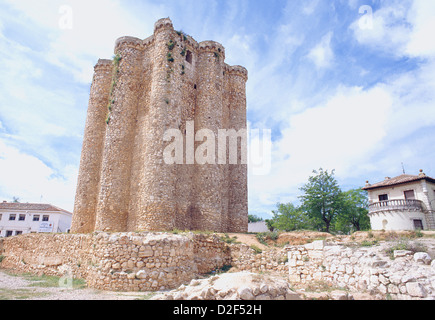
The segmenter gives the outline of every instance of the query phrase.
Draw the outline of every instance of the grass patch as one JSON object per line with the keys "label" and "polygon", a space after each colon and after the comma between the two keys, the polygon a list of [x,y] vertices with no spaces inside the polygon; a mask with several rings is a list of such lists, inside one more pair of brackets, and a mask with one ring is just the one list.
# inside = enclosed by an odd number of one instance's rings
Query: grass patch
{"label": "grass patch", "polygon": [[149,292],[151,293],[147,293],[139,297],[134,299],[135,300],[148,300],[152,298],[154,296],[158,294],[155,292]]}
{"label": "grass patch", "polygon": [[250,248],[253,249],[255,254],[260,254],[262,253],[262,249],[257,246],[253,245],[251,245]]}
{"label": "grass patch", "polygon": [[376,238],[375,240],[366,240],[362,241],[359,245],[362,247],[368,247],[375,246],[379,244],[379,242]]}
{"label": "grass patch", "polygon": [[228,234],[224,234],[224,236],[221,236],[220,239],[226,243],[229,244],[239,244],[242,242],[238,241],[237,240],[237,236],[229,237],[229,235]]}
{"label": "grass patch", "polygon": [[394,251],[399,250],[405,250],[413,252],[411,253],[422,252],[427,252],[427,247],[423,244],[418,242],[412,241],[411,241],[407,238],[401,238],[396,242],[386,249],[385,248],[385,252],[390,258],[390,259],[394,260]]}
{"label": "grass patch", "polygon": [[256,236],[257,240],[262,244],[268,246],[267,240],[274,241],[276,241],[277,240],[279,235],[277,231],[272,232],[268,231],[270,232],[265,232],[257,233]]}
{"label": "grass patch", "polygon": [[9,289],[1,288],[0,291],[0,300],[25,300],[29,299],[40,298],[49,295],[49,293],[41,292],[36,292],[35,289]]}
{"label": "grass patch", "polygon": [[[54,287],[58,287],[61,281],[61,277],[56,276],[42,275],[40,276],[28,273],[19,274],[13,273],[6,273],[11,276],[20,277],[24,279],[33,282],[28,287],[43,287],[47,288]],[[72,279],[72,283],[73,289],[81,289],[86,288],[86,283],[84,279]]]}

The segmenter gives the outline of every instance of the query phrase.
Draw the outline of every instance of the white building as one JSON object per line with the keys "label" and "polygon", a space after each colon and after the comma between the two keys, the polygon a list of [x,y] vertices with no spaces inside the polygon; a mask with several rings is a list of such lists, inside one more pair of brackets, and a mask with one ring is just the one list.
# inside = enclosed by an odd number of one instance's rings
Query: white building
{"label": "white building", "polygon": [[419,229],[424,230],[431,229],[435,229],[435,179],[428,177],[420,170],[420,175],[412,175],[404,174],[394,178],[386,177],[384,181],[372,184],[367,181],[366,185],[363,189],[368,191],[369,203],[369,213],[372,230],[415,230]]}
{"label": "white building", "polygon": [[259,221],[257,222],[252,222],[248,223],[248,232],[257,233],[266,232],[270,231],[269,230],[265,221]]}
{"label": "white building", "polygon": [[4,201],[0,205],[0,237],[8,237],[27,233],[50,232],[56,233],[67,232],[70,230],[72,213],[49,204],[16,203],[11,203]]}

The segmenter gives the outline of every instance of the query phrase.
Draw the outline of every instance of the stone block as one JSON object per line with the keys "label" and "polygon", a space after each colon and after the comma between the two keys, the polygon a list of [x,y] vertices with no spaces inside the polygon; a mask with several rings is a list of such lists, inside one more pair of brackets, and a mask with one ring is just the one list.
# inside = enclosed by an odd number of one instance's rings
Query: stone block
{"label": "stone block", "polygon": [[408,255],[412,255],[412,251],[406,250],[395,250],[393,253],[394,258],[400,257],[404,257]]}
{"label": "stone block", "polygon": [[315,240],[317,241],[313,241],[312,244],[314,250],[323,250],[326,244],[327,243],[323,240]]}
{"label": "stone block", "polygon": [[406,288],[409,295],[413,297],[425,298],[427,295],[427,293],[425,289],[420,283],[416,282],[407,282],[406,284]]}
{"label": "stone block", "polygon": [[247,287],[241,287],[243,288],[239,288],[238,291],[237,291],[240,298],[240,299],[245,300],[254,300],[255,297],[254,296],[252,292],[252,289]]}
{"label": "stone block", "polygon": [[424,252],[418,252],[414,254],[413,258],[415,262],[424,264],[428,265],[430,264],[432,259],[431,258],[428,253]]}

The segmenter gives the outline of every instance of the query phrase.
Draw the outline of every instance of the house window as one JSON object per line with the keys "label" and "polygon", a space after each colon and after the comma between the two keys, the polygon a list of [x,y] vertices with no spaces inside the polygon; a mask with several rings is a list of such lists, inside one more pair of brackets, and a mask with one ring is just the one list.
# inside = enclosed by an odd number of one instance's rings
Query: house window
{"label": "house window", "polygon": [[16,214],[10,214],[9,217],[10,222],[11,221],[15,221],[16,219]]}
{"label": "house window", "polygon": [[24,232],[21,231],[17,231],[16,230],[15,235],[20,235]]}
{"label": "house window", "polygon": [[378,196],[379,197],[379,201],[388,201],[388,195],[387,194],[383,194]]}
{"label": "house window", "polygon": [[40,215],[33,215],[33,221],[39,221],[40,219]]}
{"label": "house window", "polygon": [[406,200],[415,200],[415,195],[414,190],[407,190],[409,191],[404,191],[404,195]]}
{"label": "house window", "polygon": [[7,230],[6,233],[6,237],[11,237],[13,235],[13,231]]}
{"label": "house window", "polygon": [[25,214],[20,214],[19,217],[19,221],[25,221]]}
{"label": "house window", "polygon": [[49,215],[43,215],[42,220],[43,221],[49,221]]}

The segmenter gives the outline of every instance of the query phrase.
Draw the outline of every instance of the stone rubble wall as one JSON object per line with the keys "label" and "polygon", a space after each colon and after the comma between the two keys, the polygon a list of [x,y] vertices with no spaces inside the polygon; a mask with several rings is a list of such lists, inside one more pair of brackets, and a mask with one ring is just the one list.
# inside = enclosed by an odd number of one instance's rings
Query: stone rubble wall
{"label": "stone rubble wall", "polygon": [[424,252],[414,252],[403,250],[394,250],[394,261],[381,251],[386,247],[347,247],[343,245],[326,245],[325,241],[321,240],[298,246],[287,246],[259,252],[246,245],[231,245],[232,265],[243,271],[288,273],[290,283],[303,286],[312,282],[323,283],[335,287],[357,292],[366,291],[383,297],[402,300],[417,299],[435,299],[435,260],[431,259],[430,255]]}
{"label": "stone rubble wall", "polygon": [[190,281],[200,273],[208,273],[230,262],[222,255],[225,251],[223,244],[217,237],[210,237],[199,234],[178,235],[163,233],[101,233],[85,234],[28,234],[9,238],[1,239],[1,253],[4,258],[0,267],[20,272],[71,277],[85,279],[89,287],[104,290],[127,291],[154,291],[175,288],[182,284]]}
{"label": "stone rubble wall", "polygon": [[357,247],[350,247],[342,245],[326,245],[326,241],[315,241],[306,245],[293,246],[287,245],[281,248],[269,248],[261,252],[245,244],[226,244],[219,235],[196,234],[192,233],[182,234],[139,232],[117,233],[97,232],[92,234],[29,234],[0,239],[0,250],[3,257],[0,267],[22,272],[79,278],[85,279],[89,287],[104,290],[129,291],[153,291],[177,288],[202,274],[207,274],[230,265],[241,271],[246,271],[258,273],[277,273],[288,277],[289,283],[293,285],[303,285],[315,282],[329,284],[330,286],[360,292],[364,291],[395,299],[435,299],[435,262],[428,253],[399,250],[394,251],[394,260],[384,253],[385,246]]}
{"label": "stone rubble wall", "polygon": [[288,253],[289,281],[297,283],[307,283],[311,281],[322,281],[343,288],[351,290],[373,292],[396,299],[405,300],[417,298],[435,298],[435,264],[427,253],[419,252],[414,254],[410,251],[400,250],[394,251],[394,260],[382,253],[375,247],[363,247],[353,248],[340,245],[325,246],[325,241],[317,241],[303,246],[291,247]]}

